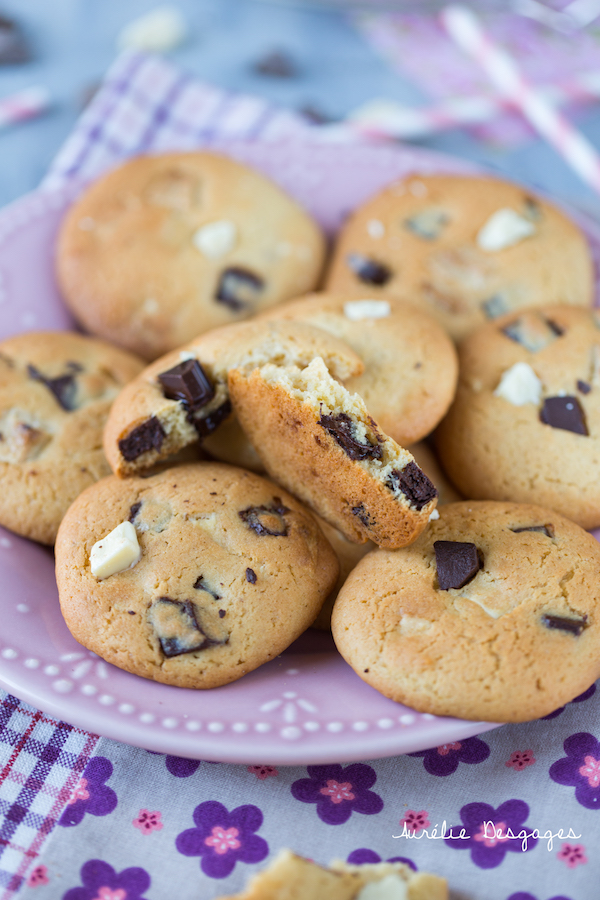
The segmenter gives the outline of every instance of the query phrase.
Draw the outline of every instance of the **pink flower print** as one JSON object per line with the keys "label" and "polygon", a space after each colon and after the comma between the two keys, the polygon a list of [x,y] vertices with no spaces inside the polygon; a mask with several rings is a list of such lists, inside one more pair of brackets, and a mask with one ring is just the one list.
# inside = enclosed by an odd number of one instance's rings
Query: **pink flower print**
{"label": "pink flower print", "polygon": [[344,800],[355,800],[355,795],[351,792],[352,784],[349,782],[344,782],[340,783],[333,779],[328,779],[325,786],[320,789],[319,793],[325,796],[329,796],[329,799],[336,805],[340,803]]}
{"label": "pink flower print", "polygon": [[437,747],[437,753],[441,756],[446,756],[452,751],[457,751],[462,748],[462,744],[459,742],[451,742]]}
{"label": "pink flower print", "polygon": [[253,766],[248,766],[247,771],[255,774],[258,779],[263,780],[270,777],[278,776],[278,771],[275,767],[267,765],[255,765]]}
{"label": "pink flower print", "polygon": [[580,775],[587,779],[589,786],[596,789],[600,784],[600,760],[591,755],[586,755],[584,759],[584,764],[578,770]]}
{"label": "pink flower print", "polygon": [[495,847],[498,842],[508,840],[508,835],[506,832],[506,822],[501,822],[495,823],[492,821],[484,822],[480,824],[480,831],[474,835],[474,841],[481,842],[487,847]]}
{"label": "pink flower print", "polygon": [[430,824],[427,811],[423,810],[420,811],[408,810],[404,817],[400,821],[400,825],[404,827],[405,826],[407,831],[417,834],[420,831],[428,827]]}
{"label": "pink flower print", "polygon": [[583,845],[572,845],[565,843],[557,854],[557,858],[563,860],[566,864],[568,868],[575,868],[579,865],[587,863],[588,861],[585,855],[585,849]]}
{"label": "pink flower print", "polygon": [[87,791],[88,782],[86,778],[81,778],[78,784],[75,788],[68,802],[68,805],[73,805],[79,800],[88,800],[90,796],[88,789]]}
{"label": "pink flower print", "polygon": [[49,883],[49,879],[47,876],[47,866],[40,864],[33,869],[27,881],[27,885],[31,887],[35,887],[47,884]]}
{"label": "pink flower print", "polygon": [[241,844],[237,839],[239,832],[238,828],[233,827],[225,829],[217,825],[212,828],[211,835],[205,838],[204,843],[208,846],[213,847],[215,852],[219,855],[225,854],[230,850],[236,850],[240,848]]}
{"label": "pink flower print", "polygon": [[113,891],[110,887],[105,886],[100,888],[98,894],[93,900],[126,900],[127,894],[125,890],[120,888]]}
{"label": "pink flower print", "polygon": [[533,765],[536,761],[536,760],[531,749],[523,751],[514,751],[509,759],[505,764],[506,767],[511,767],[516,771],[520,771],[528,766]]}
{"label": "pink flower print", "polygon": [[148,834],[156,830],[160,830],[163,828],[163,824],[161,820],[161,815],[160,811],[150,811],[146,809],[141,809],[137,818],[131,823],[143,833]]}

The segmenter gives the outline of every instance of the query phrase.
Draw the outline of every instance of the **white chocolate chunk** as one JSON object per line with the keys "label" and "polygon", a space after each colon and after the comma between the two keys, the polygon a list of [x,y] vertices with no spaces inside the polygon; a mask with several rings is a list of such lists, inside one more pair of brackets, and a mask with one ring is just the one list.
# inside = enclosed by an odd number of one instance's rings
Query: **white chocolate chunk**
{"label": "white chocolate chunk", "polygon": [[373,881],[364,886],[357,896],[355,900],[408,900],[408,891],[406,882],[399,874],[391,873],[377,881]]}
{"label": "white chocolate chunk", "polygon": [[172,49],[182,43],[186,36],[187,32],[186,24],[180,11],[174,6],[162,6],[154,9],[134,20],[124,27],[119,34],[117,41],[119,49],[134,49],[152,52],[164,52]]}
{"label": "white chocolate chunk", "polygon": [[520,215],[510,208],[503,208],[496,211],[488,220],[480,230],[477,236],[477,242],[480,248],[486,251],[499,251],[514,245],[535,233],[536,229],[532,222]]}
{"label": "white chocolate chunk", "polygon": [[349,301],[344,304],[344,315],[349,319],[353,321],[359,321],[367,319],[378,319],[388,317],[392,311],[387,301],[379,300],[366,299],[364,300]]}
{"label": "white chocolate chunk", "polygon": [[372,219],[367,222],[367,231],[370,237],[374,239],[379,239],[383,237],[385,233],[385,226],[380,220]]}
{"label": "white chocolate chunk", "polygon": [[440,518],[440,514],[438,510],[434,509],[430,515],[428,521],[432,521],[436,520]]}
{"label": "white chocolate chunk", "polygon": [[190,351],[180,351],[179,357],[182,362],[197,359],[196,354]]}
{"label": "white chocolate chunk", "polygon": [[98,580],[102,580],[132,567],[138,562],[141,556],[141,549],[138,542],[135,528],[131,522],[125,520],[103,538],[94,544],[90,553],[90,564],[92,573]]}
{"label": "white chocolate chunk", "polygon": [[529,403],[539,405],[541,399],[542,383],[529,365],[523,362],[518,362],[503,373],[499,384],[494,392],[495,396],[502,397],[513,405],[520,406]]}
{"label": "white chocolate chunk", "polygon": [[479,598],[470,596],[464,598],[468,600],[475,603],[491,617],[495,619],[499,618],[505,612],[501,609],[494,609],[490,607],[485,605],[483,601]]}
{"label": "white chocolate chunk", "polygon": [[213,259],[223,256],[231,251],[235,245],[237,238],[237,229],[234,223],[229,220],[221,219],[207,224],[197,230],[193,236],[193,242],[197,249],[201,251],[206,257]]}

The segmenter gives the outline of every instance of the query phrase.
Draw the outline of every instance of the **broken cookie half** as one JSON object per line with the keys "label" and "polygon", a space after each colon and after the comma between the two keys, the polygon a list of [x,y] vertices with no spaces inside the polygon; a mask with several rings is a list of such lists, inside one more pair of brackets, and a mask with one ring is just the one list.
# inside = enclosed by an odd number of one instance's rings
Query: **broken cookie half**
{"label": "broken cookie half", "polygon": [[229,390],[235,412],[269,474],[352,541],[362,543],[370,539],[380,546],[393,549],[408,545],[423,531],[437,503],[437,489],[416,463],[413,456],[380,431],[358,394],[352,395],[330,375],[323,359],[315,358],[307,367],[266,365],[249,372],[233,368],[229,373]]}
{"label": "broken cookie half", "polygon": [[283,366],[305,366],[317,356],[322,357],[333,376],[343,380],[359,374],[365,369],[360,357],[343,341],[311,325],[298,322],[249,322],[224,327],[205,334],[178,350],[165,355],[148,367],[123,390],[113,405],[104,435],[104,451],[114,473],[120,476],[140,474],[188,446],[203,441],[231,416],[227,376],[232,367],[248,372],[267,363]]}

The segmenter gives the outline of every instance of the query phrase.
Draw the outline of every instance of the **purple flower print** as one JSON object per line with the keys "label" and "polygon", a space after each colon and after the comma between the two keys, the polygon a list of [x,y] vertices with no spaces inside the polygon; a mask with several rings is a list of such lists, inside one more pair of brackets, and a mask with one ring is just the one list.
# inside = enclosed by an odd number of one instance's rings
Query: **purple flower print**
{"label": "purple flower print", "polygon": [[[538,900],[535,896],[528,892],[523,892],[519,891],[510,895],[506,900]],[[569,900],[571,899],[563,895],[558,895],[547,899],[550,900]]]}
{"label": "purple flower print", "polygon": [[490,756],[490,749],[488,745],[477,737],[464,739],[459,742],[453,742],[423,751],[407,754],[414,757],[423,757],[423,764],[425,769],[429,774],[442,777],[454,774],[460,762],[468,764],[476,764],[484,761]]}
{"label": "purple flower print", "polygon": [[[360,848],[351,852],[347,858],[347,862],[354,865],[375,864],[382,862],[381,856],[372,850],[365,848]],[[394,857],[386,860],[386,862],[393,863],[398,862],[403,863],[415,871],[417,871],[417,867],[415,863],[408,858],[402,857]]]}
{"label": "purple flower print", "polygon": [[379,813],[383,808],[383,800],[376,794],[368,789],[374,785],[377,778],[375,771],[368,765],[357,763],[344,768],[338,764],[307,766],[309,778],[299,779],[292,784],[291,791],[294,798],[302,802],[316,804],[318,817],[327,824],[336,825],[345,823],[354,812],[370,815]]}
{"label": "purple flower print", "polygon": [[575,798],[583,806],[589,809],[595,809],[600,808],[600,744],[590,733],[582,732],[572,735],[566,739],[563,746],[567,756],[560,759],[553,763],[549,771],[550,778],[557,783],[575,787]]}
{"label": "purple flower print", "polygon": [[96,816],[104,816],[109,814],[116,808],[118,800],[115,791],[103,783],[112,775],[113,766],[107,758],[99,756],[90,759],[63,812],[58,824],[65,827],[76,826],[82,821],[86,813]]}
{"label": "purple flower print", "polygon": [[496,809],[485,803],[471,803],[461,807],[460,814],[463,825],[452,826],[449,836],[444,839],[448,845],[459,850],[470,849],[472,861],[480,868],[494,868],[501,864],[507,852],[529,852],[537,843],[537,838],[528,838],[524,847],[524,837],[518,837],[520,832],[530,833],[532,829],[523,826],[529,814],[529,807],[523,800],[512,799],[504,802]]}
{"label": "purple flower print", "polygon": [[169,755],[167,755],[165,760],[167,769],[169,773],[176,777],[181,778],[189,777],[196,772],[200,765],[200,761]]}
{"label": "purple flower print", "polygon": [[141,895],[150,887],[151,880],[149,875],[144,869],[136,867],[129,868],[118,873],[107,863],[101,860],[94,859],[85,863],[81,869],[80,874],[83,886],[70,889],[63,896],[62,900],[148,900]]}
{"label": "purple flower print", "polygon": [[[592,684],[589,688],[580,695],[574,698],[570,703],[578,703],[583,702],[592,697],[596,691],[596,684]],[[542,720],[550,720],[557,717],[563,713],[567,706],[562,706],[546,716],[542,717]]]}
{"label": "purple flower print", "polygon": [[193,819],[196,827],[187,830],[177,835],[176,848],[182,855],[202,857],[200,864],[203,873],[212,878],[225,878],[232,872],[237,862],[254,863],[262,861],[268,854],[269,850],[267,842],[255,833],[262,825],[263,815],[258,807],[251,805],[240,806],[229,813],[224,805],[216,801],[207,801],[194,808]]}

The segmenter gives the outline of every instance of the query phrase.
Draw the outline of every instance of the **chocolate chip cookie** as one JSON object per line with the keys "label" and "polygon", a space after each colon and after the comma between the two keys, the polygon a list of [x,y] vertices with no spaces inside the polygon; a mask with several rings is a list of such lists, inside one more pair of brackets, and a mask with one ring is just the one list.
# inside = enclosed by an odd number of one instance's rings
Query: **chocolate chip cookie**
{"label": "chocolate chip cookie", "polygon": [[[114,473],[123,476],[142,472],[187,446],[210,437],[232,415],[227,381],[229,369],[235,367],[249,371],[268,362],[283,365],[295,364],[306,365],[317,356],[323,357],[336,376],[345,379],[361,372],[364,368],[361,360],[347,344],[326,332],[303,322],[277,322],[269,323],[253,321],[217,329],[162,357],[146,368],[120,395],[114,404],[105,431],[103,446]],[[235,446],[231,446],[232,430],[228,429],[224,441],[226,461],[252,460],[252,450],[234,425],[233,436],[239,435]]]}
{"label": "chocolate chip cookie", "polygon": [[103,428],[112,402],[124,385],[139,373],[143,365],[141,360],[101,341],[66,332],[31,332],[12,337],[0,343],[0,472],[2,483],[0,498],[0,524],[26,537],[48,544],[53,544],[62,517],[79,492],[111,472],[102,450]]}
{"label": "chocolate chip cookie", "polygon": [[112,664],[149,679],[189,688],[211,688],[234,681],[280,653],[311,624],[337,576],[338,561],[312,516],[295,499],[272,482],[243,470],[217,463],[198,463],[175,467],[147,478],[105,478],[79,496],[63,520],[56,543],[56,571],[62,612],[74,638]]}
{"label": "chocolate chip cookie", "polygon": [[268,178],[224,156],[203,152],[138,156],[105,175],[88,187],[66,215],[59,237],[57,267],[59,282],[67,305],[85,329],[151,360],[217,326],[245,319],[270,306],[311,289],[319,276],[324,256],[324,240],[316,223],[289,197]]}
{"label": "chocolate chip cookie", "polygon": [[339,651],[362,679],[392,699],[426,713],[500,722],[520,722],[544,716],[581,693],[600,676],[600,544],[577,525],[547,508],[524,504],[469,501],[440,507],[439,516],[412,546],[393,552],[381,549],[367,555],[354,569],[338,596],[332,618],[332,631]]}
{"label": "chocolate chip cookie", "polygon": [[436,433],[437,448],[442,464],[464,497],[543,503],[589,529],[600,526],[600,320],[596,311],[564,307],[549,307],[507,316],[486,325],[464,341],[460,348],[460,381],[455,401]]}
{"label": "chocolate chip cookie", "polygon": [[371,414],[386,433],[402,446],[418,441],[432,431],[448,409],[455,392],[458,370],[455,350],[444,330],[428,313],[396,298],[372,299],[367,286],[363,284],[361,296],[350,294],[315,294],[282,305],[264,314],[261,318],[303,321],[320,328],[345,341],[364,362],[364,372],[344,381],[348,390],[360,394]]}
{"label": "chocolate chip cookie", "polygon": [[229,388],[235,412],[270,475],[286,487],[350,540],[359,543],[371,540],[380,546],[399,547],[411,542],[425,527],[437,501],[437,490],[415,462],[413,456],[381,431],[358,394],[352,395],[330,375],[322,360],[317,357],[307,367],[265,365],[248,373],[235,368],[229,371]]}
{"label": "chocolate chip cookie", "polygon": [[399,296],[433,314],[453,338],[459,339],[487,320],[524,308],[556,304],[590,306],[593,295],[592,261],[586,239],[577,226],[557,208],[518,185],[492,178],[449,175],[416,175],[389,186],[354,212],[341,232],[327,280],[327,290],[363,295],[367,290],[374,299]]}

